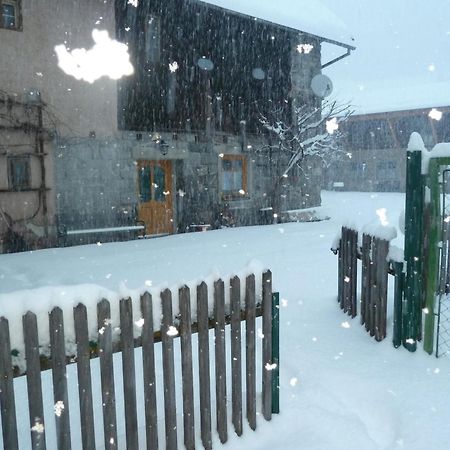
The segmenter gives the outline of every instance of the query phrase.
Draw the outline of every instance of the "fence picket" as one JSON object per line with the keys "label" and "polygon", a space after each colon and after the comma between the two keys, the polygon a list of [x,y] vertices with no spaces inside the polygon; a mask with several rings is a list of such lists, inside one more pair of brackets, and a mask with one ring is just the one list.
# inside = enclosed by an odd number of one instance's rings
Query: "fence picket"
{"label": "fence picket", "polygon": [[256,310],[255,287],[255,277],[252,273],[246,279],[245,313],[246,319],[246,390],[247,394],[246,398],[247,420],[251,429],[256,430],[256,337],[255,333],[256,327]]}
{"label": "fence picket", "polygon": [[146,438],[147,450],[153,450],[158,448],[157,408],[156,393],[155,359],[154,352],[154,336],[152,298],[150,294],[147,292],[141,296],[141,309],[143,324],[141,332],[142,342],[143,371],[145,406],[146,432]]}
{"label": "fence picket", "polygon": [[122,356],[123,380],[125,419],[126,434],[127,450],[138,450],[139,446],[138,439],[137,409],[136,404],[136,382],[135,367],[134,350],[133,319],[132,302],[130,298],[120,300],[120,317]]}
{"label": "fence picket", "polygon": [[50,326],[50,339],[51,349],[52,371],[54,400],[57,441],[57,448],[61,450],[69,450],[71,446],[68,393],[67,388],[65,344],[64,329],[63,312],[58,306],[51,311],[49,316]]}
{"label": "fence picket", "polygon": [[349,230],[350,236],[350,271],[349,269],[350,284],[349,288],[350,290],[350,298],[349,313],[353,319],[357,314],[357,266],[358,244],[358,235],[357,231],[353,230]]}
{"label": "fence picket", "polygon": [[177,434],[176,411],[175,382],[173,337],[177,334],[173,325],[172,300],[171,291],[167,289],[161,293],[162,309],[162,317],[161,334],[163,354],[164,390],[165,418],[166,446],[166,450],[177,450]]}
{"label": "fence picket", "polygon": [[183,396],[183,412],[184,434],[184,443],[187,450],[195,450],[194,407],[193,378],[192,347],[191,313],[190,296],[190,291],[187,286],[183,286],[179,291],[180,323],[180,335],[182,374]]}
{"label": "fence picket", "polygon": [[98,347],[100,362],[101,382],[103,413],[104,437],[105,450],[113,450],[117,448],[117,428],[115,402],[115,392],[114,379],[113,356],[111,320],[110,304],[105,298],[97,304],[98,334]]}
{"label": "fence picket", "polygon": [[262,414],[266,421],[271,420],[272,416],[272,340],[272,274],[270,270],[263,273],[262,284],[262,317],[263,321],[262,328],[263,332],[262,383]]}
{"label": "fence picket", "polygon": [[377,251],[377,259],[376,263],[377,269],[378,298],[377,307],[377,328],[376,339],[379,341],[383,340],[386,336],[387,302],[387,290],[388,264],[387,259],[389,248],[389,242],[382,239],[376,239]]}
{"label": "fence picket", "polygon": [[86,306],[80,303],[74,309],[74,322],[77,347],[77,361],[78,383],[80,410],[80,416],[82,440],[82,449],[87,450],[95,448],[94,418],[93,413],[92,386],[90,362],[90,350],[88,329],[87,312]]}
{"label": "fence picket", "polygon": [[[147,450],[158,448],[158,439],[155,357],[155,339],[162,342],[165,431],[165,450],[177,450],[177,430],[174,337],[180,335],[183,399],[184,443],[187,450],[195,450],[194,395],[192,329],[198,331],[198,362],[200,407],[200,431],[203,447],[212,450],[212,416],[209,330],[214,326],[215,341],[214,346],[215,370],[216,417],[218,436],[222,444],[228,440],[227,417],[226,323],[231,323],[232,424],[237,435],[243,435],[242,320],[246,322],[245,336],[246,392],[246,417],[251,429],[256,430],[256,316],[263,316],[263,354],[262,358],[263,394],[263,414],[266,420],[270,420],[275,401],[272,395],[272,364],[278,356],[272,354],[272,334],[272,274],[268,270],[263,276],[263,292],[262,307],[256,306],[255,275],[249,275],[245,281],[245,298],[241,306],[241,280],[236,276],[230,280],[230,315],[226,315],[224,281],[218,280],[213,284],[214,325],[209,314],[208,286],[204,282],[197,286],[197,323],[192,324],[190,291],[186,285],[179,290],[180,325],[178,331],[174,325],[171,290],[161,292],[162,313],[160,330],[154,330],[152,297],[148,292],[141,296],[142,329],[140,338],[135,339],[132,302],[130,298],[120,300],[120,342],[113,341],[110,303],[105,298],[97,304],[97,322],[98,332],[96,346],[90,342],[87,307],[81,303],[73,308],[74,329],[77,348],[76,359],[77,367],[81,441],[79,445],[85,450],[96,448],[92,390],[91,357],[99,356],[103,415],[103,427],[104,449],[117,449],[117,419],[114,378],[113,352],[122,351],[122,363],[126,446],[128,450],[139,449],[134,346],[142,346]],[[24,334],[32,449],[45,449],[47,436],[44,432],[41,372],[51,364],[55,412],[57,449],[71,450],[71,435],[66,366],[68,362],[64,332],[64,318],[61,308],[54,308],[49,315],[50,340],[51,350],[49,359],[42,358],[39,352],[39,340],[36,315],[30,312],[22,317]],[[6,449],[17,450],[18,443],[13,382],[14,372],[12,365],[8,320],[0,317],[0,401],[3,441]]]}
{"label": "fence picket", "polygon": [[2,351],[0,351],[0,404],[2,424],[4,448],[10,450],[18,450],[18,440],[16,416],[12,366],[11,355],[10,335],[9,330],[9,322],[5,317],[0,317],[0,347]]}
{"label": "fence picket", "polygon": [[206,283],[202,282],[197,288],[197,311],[198,333],[198,346],[199,368],[200,404],[201,432],[202,443],[205,449],[210,450],[212,447],[211,424],[211,398],[210,387],[209,334],[209,325],[208,321],[209,317],[208,306],[208,293]]}
{"label": "fence picket", "polygon": [[228,439],[227,424],[227,408],[226,404],[227,398],[226,375],[226,350],[225,327],[225,310],[224,287],[224,282],[219,279],[214,284],[214,309],[215,331],[215,361],[216,383],[216,406],[217,410],[216,415],[217,429],[221,443],[225,443]]}
{"label": "fence picket", "polygon": [[361,283],[361,324],[366,326],[365,327],[368,331],[369,321],[370,288],[369,290],[370,282],[369,274],[370,272],[370,243],[371,239],[370,236],[364,233],[362,239],[362,253],[361,258],[362,262]]}
{"label": "fence picket", "polygon": [[24,336],[27,377],[28,400],[31,436],[31,444],[33,450],[38,449],[43,450],[46,448],[42,390],[39,345],[37,322],[36,315],[29,311],[22,318]]}
{"label": "fence picket", "polygon": [[232,420],[236,434],[240,437],[242,434],[242,372],[241,349],[241,320],[240,316],[241,312],[240,295],[240,279],[236,276],[230,280],[230,294],[231,316],[231,348],[232,390]]}
{"label": "fence picket", "polygon": [[338,261],[338,291],[337,302],[338,302],[341,309],[343,309],[343,279],[344,275],[343,266],[343,254],[344,250],[343,243],[343,229],[341,229],[341,236],[339,240],[338,253],[337,251]]}

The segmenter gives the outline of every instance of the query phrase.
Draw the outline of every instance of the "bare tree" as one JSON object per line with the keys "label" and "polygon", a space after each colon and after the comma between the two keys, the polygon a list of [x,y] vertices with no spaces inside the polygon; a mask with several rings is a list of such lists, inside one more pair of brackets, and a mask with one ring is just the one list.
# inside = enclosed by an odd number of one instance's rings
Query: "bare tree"
{"label": "bare tree", "polygon": [[271,197],[274,213],[279,213],[280,198],[280,189],[291,171],[297,167],[302,171],[304,162],[309,158],[319,160],[326,167],[335,159],[344,153],[339,144],[344,134],[339,129],[340,124],[346,120],[353,112],[348,104],[341,105],[335,101],[326,100],[317,106],[305,105],[294,108],[293,113],[294,118],[290,123],[286,120],[287,108],[272,106],[267,114],[260,114],[259,121],[267,135],[265,142],[258,151],[268,156],[273,183]]}

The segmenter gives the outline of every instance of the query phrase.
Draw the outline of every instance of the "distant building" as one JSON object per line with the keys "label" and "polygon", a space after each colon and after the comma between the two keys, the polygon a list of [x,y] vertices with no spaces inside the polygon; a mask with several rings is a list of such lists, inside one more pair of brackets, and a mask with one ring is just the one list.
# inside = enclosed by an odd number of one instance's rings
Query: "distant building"
{"label": "distant building", "polygon": [[[262,137],[258,132],[258,114],[270,102],[285,105],[287,121],[295,104],[317,104],[320,100],[313,95],[309,84],[325,65],[321,61],[321,43],[341,46],[345,57],[353,48],[349,40],[332,37],[327,24],[320,35],[301,27],[303,10],[283,15],[291,20],[276,20],[276,10],[284,7],[282,1],[272,5],[275,20],[233,9],[231,1],[165,0],[118,1],[82,0],[68,3],[42,0],[39,4],[9,0],[0,4],[0,54],[12,64],[0,64],[0,170],[5,174],[0,190],[0,235],[4,251],[126,238],[137,224],[144,224],[146,235],[156,235],[233,223],[245,225],[267,221],[267,193],[273,181],[266,155],[259,152]],[[58,67],[54,47],[63,43],[69,49],[93,47],[91,35],[94,28],[108,31],[111,36],[128,45],[135,74],[117,82],[104,77],[90,84],[67,75]],[[313,166],[305,174],[293,176],[283,191],[283,209],[292,209],[317,205],[320,200],[320,168]],[[321,22],[317,13],[311,23]],[[291,22],[292,15],[298,15],[299,21]]]}
{"label": "distant building", "polygon": [[[324,188],[353,191],[377,191],[382,192],[397,191],[404,192],[406,177],[406,151],[411,133],[416,131],[420,133],[424,140],[425,146],[431,150],[437,142],[450,142],[450,106],[442,106],[437,98],[430,98],[428,102],[421,93],[410,88],[409,105],[403,101],[398,102],[398,111],[395,107],[396,95],[389,97],[389,93],[382,93],[376,101],[376,110],[370,110],[370,106],[373,96],[366,98],[369,112],[353,114],[340,128],[346,135],[343,147],[345,154],[326,171]],[[380,99],[384,99],[385,112]],[[413,107],[414,103],[421,107]],[[399,109],[403,106],[409,109]],[[398,91],[403,92],[400,86]]]}

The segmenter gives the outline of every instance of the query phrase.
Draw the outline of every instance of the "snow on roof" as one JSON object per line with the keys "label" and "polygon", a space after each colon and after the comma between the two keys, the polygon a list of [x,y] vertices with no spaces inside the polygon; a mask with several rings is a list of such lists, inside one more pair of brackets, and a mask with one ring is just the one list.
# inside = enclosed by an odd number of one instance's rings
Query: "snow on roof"
{"label": "snow on roof", "polygon": [[232,11],[297,30],[312,34],[345,44],[350,46],[354,45],[353,38],[344,22],[318,0],[311,1],[305,0],[200,0],[200,1]]}
{"label": "snow on roof", "polygon": [[[340,99],[350,102],[357,115],[399,111],[414,109],[423,109],[437,107],[445,107],[450,106],[450,81],[432,82],[402,80],[398,79],[382,84],[373,83],[365,85],[353,90],[351,98],[343,98],[343,94],[335,93]],[[345,90],[347,94],[351,91],[347,88]]]}

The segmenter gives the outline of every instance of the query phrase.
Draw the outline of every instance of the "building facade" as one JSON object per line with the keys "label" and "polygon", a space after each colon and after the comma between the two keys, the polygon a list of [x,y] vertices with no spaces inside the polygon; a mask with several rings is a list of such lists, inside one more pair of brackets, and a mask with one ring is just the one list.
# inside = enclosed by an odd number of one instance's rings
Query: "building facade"
{"label": "building facade", "polygon": [[366,114],[356,114],[350,117],[342,126],[345,136],[344,153],[340,159],[328,168],[325,179],[325,188],[353,191],[404,192],[406,183],[406,151],[411,133],[418,132],[423,137],[426,148],[432,149],[436,143],[450,141],[450,107],[429,106],[431,107]]}
{"label": "building facade", "polygon": [[[312,78],[321,72],[321,44],[326,38],[217,7],[197,0],[139,1],[80,0],[76,2],[40,2],[1,0],[0,53],[15,65],[0,65],[1,113],[0,169],[7,175],[0,191],[2,251],[126,238],[140,224],[145,227],[144,233],[151,236],[233,224],[248,225],[269,221],[270,193],[274,180],[269,156],[263,150],[265,137],[260,131],[258,117],[271,105],[283,106],[288,123],[294,104],[317,105],[320,100],[313,95],[310,87]],[[55,47],[63,44],[68,50],[92,48],[92,29],[108,30],[110,36],[127,45],[135,73],[118,81],[103,77],[91,84],[65,74],[58,65]],[[313,206],[320,203],[321,168],[311,161],[302,172],[292,174],[281,190],[281,207],[285,210]],[[349,52],[351,45],[327,40]],[[306,44],[308,52],[300,51]],[[8,128],[14,121],[16,128]]]}

